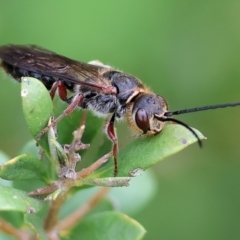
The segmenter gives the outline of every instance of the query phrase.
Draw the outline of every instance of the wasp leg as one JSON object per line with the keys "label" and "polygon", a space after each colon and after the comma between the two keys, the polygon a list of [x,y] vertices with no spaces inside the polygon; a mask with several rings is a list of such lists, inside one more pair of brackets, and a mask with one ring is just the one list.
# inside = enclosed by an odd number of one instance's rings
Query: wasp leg
{"label": "wasp leg", "polygon": [[51,89],[50,88],[50,93],[51,99],[53,99],[55,95],[57,90],[58,90],[58,93],[61,100],[65,101],[67,98],[67,90],[64,84],[60,81],[56,81],[53,85]]}
{"label": "wasp leg", "polygon": [[113,143],[113,149],[114,165],[114,177],[116,177],[118,173],[117,154],[118,156],[118,141],[117,136],[115,132],[114,125],[115,117],[115,113],[114,113],[111,118],[108,124],[107,129],[107,134],[110,139]]}
{"label": "wasp leg", "polygon": [[53,101],[53,99],[56,93],[58,86],[58,81],[56,81],[52,86],[49,93],[50,93],[50,96]]}
{"label": "wasp leg", "polygon": [[78,105],[81,105],[84,99],[84,96],[81,94],[79,94],[75,96],[72,101],[69,105],[58,118],[56,118],[53,122],[43,129],[40,133],[36,135],[36,139],[39,140],[43,134],[44,135],[51,127],[57,126],[55,125],[60,121],[66,116],[70,114],[75,110]]}

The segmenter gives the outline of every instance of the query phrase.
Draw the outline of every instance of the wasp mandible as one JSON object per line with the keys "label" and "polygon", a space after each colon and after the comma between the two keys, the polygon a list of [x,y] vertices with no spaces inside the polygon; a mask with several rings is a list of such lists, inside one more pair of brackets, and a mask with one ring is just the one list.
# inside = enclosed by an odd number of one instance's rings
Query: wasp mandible
{"label": "wasp mandible", "polygon": [[[173,115],[226,107],[240,105],[240,102],[223,104],[175,111],[168,111],[168,105],[165,99],[161,96],[154,93],[141,82],[140,80],[133,76],[111,68],[111,67],[98,62],[85,63],[67,58],[40,47],[32,45],[28,46],[16,45],[8,45],[0,47],[0,57],[2,61],[1,65],[3,69],[17,81],[21,81],[21,77],[28,76],[39,79],[46,87],[50,92],[52,99],[57,91],[61,99],[69,104],[66,110],[48,126],[41,131],[36,137],[39,138],[50,129],[50,127],[55,126],[64,116],[68,115],[78,107],[89,110],[99,116],[104,116],[108,118],[106,129],[106,134],[113,143],[114,169],[114,176],[117,176],[117,166],[118,140],[114,128],[114,123],[116,119],[126,118],[129,126],[137,135],[155,135],[160,133],[167,121],[174,122],[183,126],[193,133],[197,139],[200,147],[202,146],[201,140],[193,129],[186,124],[172,117]],[[67,90],[75,94],[68,98]]]}

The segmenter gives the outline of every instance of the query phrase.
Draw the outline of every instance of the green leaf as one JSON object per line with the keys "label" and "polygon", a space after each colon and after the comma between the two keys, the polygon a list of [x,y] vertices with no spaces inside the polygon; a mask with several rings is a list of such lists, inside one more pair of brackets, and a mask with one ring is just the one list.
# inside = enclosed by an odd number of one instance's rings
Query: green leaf
{"label": "green leaf", "polygon": [[[45,179],[43,182],[42,180],[38,178],[39,179],[31,179],[31,181],[27,180],[15,181],[13,181],[13,186],[18,189],[28,192],[41,187],[46,184],[46,183]],[[40,153],[39,149],[40,151],[39,147],[36,146],[36,141],[34,140],[30,140],[30,141],[26,143],[23,147],[20,152],[22,154],[27,154],[35,156],[37,158],[39,158]],[[48,177],[50,176],[51,179],[55,179],[55,175],[53,174],[53,170],[51,162],[50,162],[48,157],[44,154],[41,159],[42,160],[39,160],[46,170],[47,172]]]}
{"label": "green leaf", "polygon": [[[0,211],[0,218],[5,220],[5,221],[9,222],[16,228],[21,228],[23,226],[24,220],[24,213],[17,211]],[[1,240],[1,236],[0,238]]]}
{"label": "green leaf", "polygon": [[54,154],[54,158],[52,158],[53,162],[52,160],[53,167],[54,165],[56,169],[59,168],[60,168],[59,165],[60,163],[64,165],[67,165],[68,163],[68,159],[66,153],[63,148],[61,144],[60,146],[60,143],[54,139],[49,139],[49,143],[50,149],[52,154],[50,155],[53,156]]}
{"label": "green leaf", "polygon": [[[22,103],[24,115],[31,134],[35,138],[37,134],[39,134],[48,124],[49,119],[53,114],[53,105],[49,93],[46,88],[39,80],[29,77],[23,77],[21,83],[21,89]],[[49,150],[46,133],[38,142],[45,151],[49,154]]]}
{"label": "green leaf", "polygon": [[37,179],[41,179],[48,183],[50,182],[49,178],[48,178],[46,170],[40,160],[34,156],[28,154],[24,154],[19,156],[18,156],[6,162],[0,166],[0,177],[7,180],[18,180]]}
{"label": "green leaf", "polygon": [[38,148],[37,144],[35,140],[31,140],[27,142],[23,147],[20,152],[20,154],[28,154],[32,155],[36,157],[39,157],[39,146]]}
{"label": "green leaf", "polygon": [[137,213],[143,210],[155,196],[157,192],[158,187],[158,183],[156,178],[153,172],[150,168],[140,176],[136,178],[132,178],[130,182],[128,187],[117,187],[111,188],[108,194],[108,197],[113,201],[114,205],[118,207],[118,210],[127,214],[132,215]]}
{"label": "green leaf", "polygon": [[[197,141],[196,137],[187,129],[180,125],[176,124],[167,124],[161,133],[156,136],[151,136],[144,138],[138,138],[132,143],[126,147],[120,150],[118,157],[118,176],[136,176],[138,170],[145,170],[160,161],[182,150],[191,144]],[[105,165],[89,177],[100,177],[113,176],[113,160],[109,160]],[[206,139],[198,130],[194,129],[198,135],[200,139]]]}
{"label": "green leaf", "polygon": [[24,213],[28,213],[30,209],[32,209],[36,212],[40,211],[42,208],[44,204],[44,202],[39,200],[34,199],[30,197],[24,192],[10,187],[2,186],[0,184],[0,211],[8,210],[15,211],[19,211]]}
{"label": "green leaf", "polygon": [[30,141],[26,143],[26,144],[23,148],[20,153],[24,154],[26,153],[34,156],[38,158],[39,160],[45,168],[47,172],[48,177],[50,176],[51,179],[55,179],[55,169],[53,169],[53,166],[51,160],[52,155],[50,156],[48,156],[42,152],[41,153],[41,148],[40,150],[38,146],[37,148],[36,141],[34,140],[30,140]]}
{"label": "green leaf", "polygon": [[[58,175],[60,172],[60,164],[61,160],[65,159],[65,162],[67,158],[65,152],[64,153],[62,146],[56,141],[55,130],[54,132],[53,128],[50,128],[47,134],[48,134],[48,141],[49,145],[50,155],[49,159],[56,174]],[[60,155],[59,157],[59,153],[61,153]],[[59,148],[59,152],[58,150]]]}
{"label": "green leaf", "polygon": [[[7,156],[4,152],[0,151],[0,172],[1,170],[1,164],[5,163],[6,161],[10,159],[11,158]],[[1,174],[0,177],[0,184],[6,186],[11,186],[12,184],[12,182],[11,181],[7,181],[3,179],[1,179]]]}
{"label": "green leaf", "polygon": [[35,214],[25,214],[24,217],[25,217],[24,219],[26,224],[29,225],[30,229],[34,231],[34,234],[38,236],[38,239],[45,240],[47,240],[48,239],[46,233],[44,231],[43,227],[44,223],[43,222],[44,218],[41,218]]}
{"label": "green leaf", "polygon": [[131,218],[126,215],[119,212],[113,212],[107,211],[103,212],[94,214],[87,217],[82,221],[71,231],[70,235],[65,239],[70,239],[74,240],[80,239],[103,240],[137,240],[142,239],[146,231],[138,222]]}
{"label": "green leaf", "polygon": [[[77,209],[88,202],[100,189],[100,187],[93,187],[95,188],[90,188],[81,190],[76,192],[70,197],[69,197],[63,205],[60,212],[60,219],[62,219],[66,217],[76,211],[76,209]],[[106,195],[106,198],[101,199],[100,203],[91,210],[90,214],[98,212],[114,210],[114,205],[112,201]]]}

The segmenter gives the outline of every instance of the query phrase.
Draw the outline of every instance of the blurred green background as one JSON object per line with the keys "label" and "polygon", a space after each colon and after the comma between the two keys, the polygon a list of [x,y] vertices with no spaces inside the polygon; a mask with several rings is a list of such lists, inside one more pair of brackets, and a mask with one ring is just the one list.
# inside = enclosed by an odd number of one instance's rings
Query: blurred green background
{"label": "blurred green background", "polygon": [[[212,0],[192,1],[188,0],[158,1],[55,1],[6,1],[0,0],[0,45],[11,43],[16,44],[36,44],[74,59],[85,61],[96,59],[138,77],[156,92],[166,98],[172,110],[229,102],[240,101],[240,1],[232,0]],[[142,212],[134,216],[148,231],[145,239],[151,240],[156,239],[172,240],[179,239],[240,239],[240,191],[239,187],[240,177],[240,107],[184,115],[178,118],[203,132],[208,139],[201,150],[196,144],[156,165],[154,169],[159,183],[158,194]],[[9,80],[5,75],[1,73],[0,102],[0,148],[13,158],[30,137],[22,114],[19,84]],[[127,132],[120,136],[120,144],[125,142],[129,135],[124,124],[118,128]]]}

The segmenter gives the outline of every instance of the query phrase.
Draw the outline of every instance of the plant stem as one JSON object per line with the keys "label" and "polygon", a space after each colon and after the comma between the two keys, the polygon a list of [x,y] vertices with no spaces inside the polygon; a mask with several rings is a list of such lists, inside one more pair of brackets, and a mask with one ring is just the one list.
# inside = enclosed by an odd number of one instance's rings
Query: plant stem
{"label": "plant stem", "polygon": [[88,167],[76,173],[76,178],[77,180],[81,180],[81,179],[85,178],[95,171],[97,169],[104,163],[112,156],[112,152],[109,152],[109,153],[105,155],[96,161]]}
{"label": "plant stem", "polygon": [[57,226],[57,231],[59,231],[59,232],[68,230],[75,226],[85,215],[95,207],[106,194],[109,190],[110,189],[106,187],[102,187],[88,202],[83,205],[78,209],[71,214],[60,222]]}
{"label": "plant stem", "polygon": [[[74,186],[77,185],[75,180],[67,179],[62,179],[61,182],[61,186],[66,188],[65,192],[60,194],[55,200],[52,200],[50,208],[48,212],[48,214],[44,224],[44,228],[50,235],[54,235],[53,232],[57,232],[54,230],[58,230],[58,226],[56,229],[56,227],[58,220],[58,216],[60,209],[62,205],[66,199],[68,191]],[[66,226],[72,226],[77,223],[76,222],[96,205],[106,193],[108,190],[108,188],[102,188],[87,204],[86,203],[82,209],[82,207],[71,215],[66,219],[66,223],[64,222],[63,224],[66,224]],[[112,156],[112,152],[110,152],[99,159],[87,168],[77,173],[77,179],[83,179],[88,176],[100,166],[105,162],[107,161],[110,156]],[[62,224],[64,220],[58,224],[61,226],[62,229]]]}
{"label": "plant stem", "polygon": [[51,205],[49,210],[44,224],[44,228],[46,231],[47,232],[51,232],[55,227],[58,221],[58,215],[61,207],[65,200],[67,196],[68,191],[66,191],[66,192],[57,197],[56,199],[51,202]]}
{"label": "plant stem", "polygon": [[12,225],[4,220],[5,219],[0,218],[0,228],[3,232],[7,234],[15,237],[20,240],[24,240],[29,239],[29,234],[28,236],[27,232],[20,230],[16,228]]}

